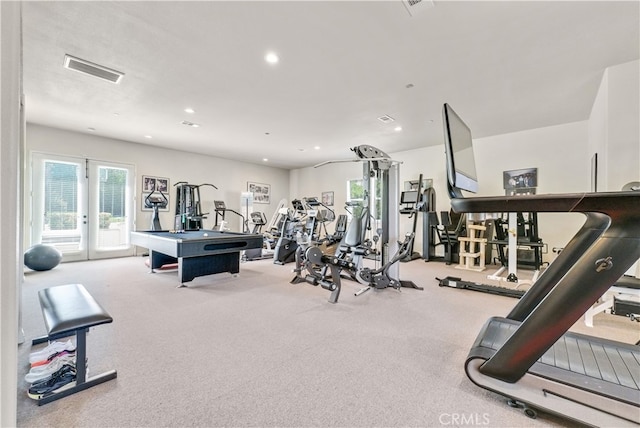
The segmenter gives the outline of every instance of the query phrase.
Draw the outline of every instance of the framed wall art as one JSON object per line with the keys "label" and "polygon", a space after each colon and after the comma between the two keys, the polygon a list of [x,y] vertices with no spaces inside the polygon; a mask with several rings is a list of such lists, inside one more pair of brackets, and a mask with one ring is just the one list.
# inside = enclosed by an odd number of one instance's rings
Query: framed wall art
{"label": "framed wall art", "polygon": [[333,206],[334,204],[334,193],[333,191],[330,191],[326,192],[322,192],[322,196],[321,200],[324,205],[329,206]]}
{"label": "framed wall art", "polygon": [[169,179],[167,178],[142,175],[142,192],[150,193],[156,190],[158,190],[165,194],[165,196],[169,196],[167,195],[169,188]]}
{"label": "framed wall art", "polygon": [[270,185],[261,183],[251,182],[247,182],[247,190],[253,194],[253,202],[260,204],[270,204]]}
{"label": "framed wall art", "polygon": [[[141,202],[140,204],[142,211],[152,211],[152,207],[147,207],[145,203],[146,200],[149,195],[157,191],[161,192],[167,200],[167,203],[159,206],[159,211],[169,211],[169,178],[142,175],[142,185]],[[156,193],[155,199],[160,200],[161,196]]]}

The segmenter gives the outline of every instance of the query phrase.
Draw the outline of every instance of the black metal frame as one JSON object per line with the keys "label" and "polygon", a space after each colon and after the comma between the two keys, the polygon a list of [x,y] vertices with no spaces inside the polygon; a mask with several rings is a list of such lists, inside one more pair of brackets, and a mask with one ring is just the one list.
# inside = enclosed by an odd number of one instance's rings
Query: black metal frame
{"label": "black metal frame", "polygon": [[86,373],[86,335],[90,327],[113,322],[112,318],[93,298],[81,284],[71,284],[43,289],[38,293],[47,330],[49,335],[33,339],[32,344],[38,344],[76,334],[76,376],[75,385],[57,392],[49,393],[37,400],[39,406],[79,392],[117,377],[117,371],[113,370],[88,378]]}

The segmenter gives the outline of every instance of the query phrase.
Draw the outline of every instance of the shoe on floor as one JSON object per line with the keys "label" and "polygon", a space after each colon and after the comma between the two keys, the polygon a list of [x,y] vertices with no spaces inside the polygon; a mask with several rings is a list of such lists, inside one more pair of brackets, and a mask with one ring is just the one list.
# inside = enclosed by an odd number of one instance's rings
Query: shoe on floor
{"label": "shoe on floor", "polygon": [[75,349],[70,351],[68,350],[62,350],[62,351],[51,354],[48,358],[40,361],[36,361],[31,363],[31,368],[48,365],[52,360],[58,357],[66,355],[70,355],[75,356]]}
{"label": "shoe on floor", "polygon": [[59,392],[71,388],[75,385],[76,375],[75,368],[72,368],[68,365],[66,365],[49,378],[34,384],[28,389],[28,396],[33,399],[37,400],[43,398],[44,396]]}
{"label": "shoe on floor", "polygon": [[30,370],[25,376],[25,381],[31,384],[35,383],[49,377],[65,365],[75,365],[75,354],[65,354],[63,355],[59,355],[52,359],[49,364],[33,367]]}
{"label": "shoe on floor", "polygon": [[42,384],[46,384],[48,382],[53,378],[59,377],[68,373],[75,375],[76,373],[76,368],[74,364],[65,364],[56,371],[45,378],[44,378],[32,383],[31,386],[32,387]]}
{"label": "shoe on floor", "polygon": [[40,361],[46,360],[53,354],[59,353],[64,350],[71,351],[75,351],[75,345],[69,340],[66,342],[57,342],[59,341],[50,342],[48,346],[38,351],[31,352],[29,356],[29,362],[32,363]]}

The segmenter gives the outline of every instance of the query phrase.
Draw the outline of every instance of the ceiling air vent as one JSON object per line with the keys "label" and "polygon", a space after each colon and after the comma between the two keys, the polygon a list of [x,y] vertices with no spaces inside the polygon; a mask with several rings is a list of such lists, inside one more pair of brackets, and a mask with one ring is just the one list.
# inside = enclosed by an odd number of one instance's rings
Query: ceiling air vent
{"label": "ceiling air vent", "polygon": [[66,68],[86,74],[114,83],[118,84],[124,75],[124,73],[75,57],[69,55],[65,55],[64,66]]}
{"label": "ceiling air vent", "polygon": [[390,123],[394,121],[395,119],[387,115],[383,115],[383,116],[376,118],[380,121],[384,123]]}
{"label": "ceiling air vent", "polygon": [[435,6],[433,0],[402,0],[402,1],[410,15],[414,16],[418,13],[422,12]]}

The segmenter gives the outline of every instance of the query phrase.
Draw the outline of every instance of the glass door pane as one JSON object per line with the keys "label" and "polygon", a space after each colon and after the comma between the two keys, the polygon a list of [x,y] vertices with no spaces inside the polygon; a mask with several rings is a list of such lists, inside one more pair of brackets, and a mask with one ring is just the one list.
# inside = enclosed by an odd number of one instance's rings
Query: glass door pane
{"label": "glass door pane", "polygon": [[89,259],[133,255],[133,250],[129,237],[133,222],[132,210],[133,202],[133,183],[134,175],[133,166],[127,165],[96,161],[89,161],[88,165],[90,181],[90,209],[89,214],[90,238]]}
{"label": "glass door pane", "polygon": [[38,154],[33,155],[33,194],[32,229],[32,244],[40,243],[53,245],[61,251],[65,261],[78,260],[83,260],[87,258],[86,213],[86,187],[85,164],[84,160]]}

